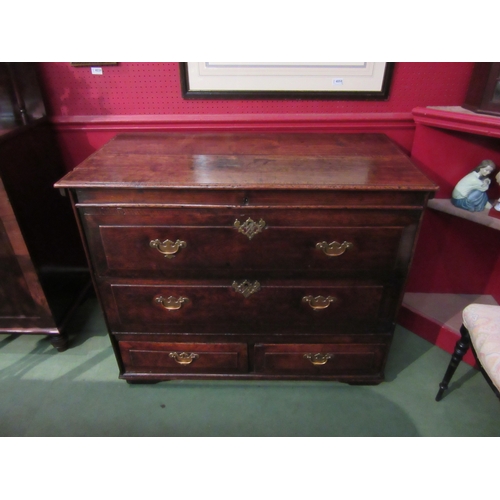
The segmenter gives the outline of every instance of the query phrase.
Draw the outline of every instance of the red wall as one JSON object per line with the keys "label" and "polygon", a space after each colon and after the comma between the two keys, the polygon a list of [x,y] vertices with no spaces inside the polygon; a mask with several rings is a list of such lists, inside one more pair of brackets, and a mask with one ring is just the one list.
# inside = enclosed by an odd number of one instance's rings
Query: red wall
{"label": "red wall", "polygon": [[292,100],[184,100],[181,95],[178,63],[121,63],[117,66],[103,67],[103,76],[92,75],[89,67],[73,67],[68,63],[39,63],[40,74],[46,90],[48,112],[52,116],[105,115],[176,115],[222,114],[227,115],[244,113],[261,114],[327,113],[410,112],[416,106],[434,106],[462,105],[472,69],[473,63],[397,63],[394,70],[389,100],[384,102]]}
{"label": "red wall", "polygon": [[121,63],[117,66],[104,66],[102,76],[92,75],[89,67],[73,67],[67,62],[52,63],[39,63],[39,74],[46,98],[46,108],[56,128],[67,170],[71,169],[119,132],[134,131],[174,131],[188,128],[197,130],[220,129],[350,132],[384,132],[409,153],[413,144],[414,124],[411,111],[416,106],[443,106],[462,105],[474,63],[396,63],[388,101],[282,100],[184,100],[181,95],[179,65],[175,62],[165,63]]}

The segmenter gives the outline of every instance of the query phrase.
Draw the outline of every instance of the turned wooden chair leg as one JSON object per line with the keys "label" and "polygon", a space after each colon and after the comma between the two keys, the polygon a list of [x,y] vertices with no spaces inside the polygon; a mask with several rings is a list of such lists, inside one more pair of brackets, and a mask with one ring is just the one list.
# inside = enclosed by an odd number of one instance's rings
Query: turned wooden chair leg
{"label": "turned wooden chair leg", "polygon": [[460,330],[461,338],[456,342],[455,349],[446,372],[442,381],[439,385],[439,390],[434,400],[439,401],[442,399],[444,392],[448,389],[448,385],[452,377],[467,351],[470,349],[471,342],[468,330],[467,330],[463,324]]}

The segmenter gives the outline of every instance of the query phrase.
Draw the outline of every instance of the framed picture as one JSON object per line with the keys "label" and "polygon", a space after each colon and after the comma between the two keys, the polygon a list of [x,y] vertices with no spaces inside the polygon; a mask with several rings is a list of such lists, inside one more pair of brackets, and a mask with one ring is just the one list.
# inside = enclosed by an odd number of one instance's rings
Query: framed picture
{"label": "framed picture", "polygon": [[184,98],[215,99],[343,99],[358,100],[384,100],[388,98],[390,85],[394,63],[360,62],[322,62],[318,63],[302,62],[287,63],[279,62],[182,62],[180,66],[182,94]]}
{"label": "framed picture", "polygon": [[116,62],[71,62],[71,66],[76,67],[90,67],[109,66],[114,66],[119,64]]}

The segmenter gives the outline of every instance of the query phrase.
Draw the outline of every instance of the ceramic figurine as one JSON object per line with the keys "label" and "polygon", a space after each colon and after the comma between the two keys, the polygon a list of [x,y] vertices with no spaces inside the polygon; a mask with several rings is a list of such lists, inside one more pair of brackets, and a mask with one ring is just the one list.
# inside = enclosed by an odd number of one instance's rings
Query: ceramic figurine
{"label": "ceramic figurine", "polygon": [[460,180],[453,191],[451,201],[454,206],[473,212],[478,212],[492,207],[492,204],[488,201],[487,191],[492,180],[488,176],[492,174],[496,167],[495,163],[491,160],[483,160],[474,170]]}

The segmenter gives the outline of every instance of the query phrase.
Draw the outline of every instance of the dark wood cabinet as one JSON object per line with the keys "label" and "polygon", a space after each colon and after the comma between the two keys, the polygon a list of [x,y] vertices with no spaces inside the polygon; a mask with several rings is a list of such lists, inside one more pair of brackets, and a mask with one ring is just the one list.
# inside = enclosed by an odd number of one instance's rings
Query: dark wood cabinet
{"label": "dark wood cabinet", "polygon": [[32,63],[0,63],[0,334],[34,334],[49,335],[54,346],[61,351],[67,348],[66,321],[89,287],[90,277],[70,202],[53,189],[53,184],[64,172],[64,168],[52,127],[44,117],[45,109],[36,76],[36,65]]}
{"label": "dark wood cabinet", "polygon": [[19,333],[25,331],[29,331],[33,333],[58,334],[57,328],[50,311],[47,301],[36,272],[2,181],[0,179],[0,332],[6,332]]}
{"label": "dark wood cabinet", "polygon": [[0,135],[0,268],[0,333],[49,335],[52,343],[60,352],[67,348],[68,340],[65,329],[67,321],[75,308],[85,295],[91,283],[88,269],[69,200],[53,189],[53,184],[63,171],[55,141],[50,126],[43,118],[28,125],[21,126]]}
{"label": "dark wood cabinet", "polygon": [[98,295],[105,315],[122,378],[131,381],[157,381],[177,378],[320,379],[370,384],[383,381],[384,368],[424,207],[436,188],[386,136],[375,134],[337,134],[171,133],[119,135],[55,185],[71,192]]}
{"label": "dark wood cabinet", "polygon": [[475,64],[465,101],[463,105],[464,108],[475,112],[500,116],[500,63],[484,62]]}

